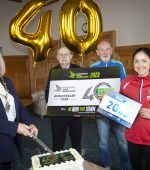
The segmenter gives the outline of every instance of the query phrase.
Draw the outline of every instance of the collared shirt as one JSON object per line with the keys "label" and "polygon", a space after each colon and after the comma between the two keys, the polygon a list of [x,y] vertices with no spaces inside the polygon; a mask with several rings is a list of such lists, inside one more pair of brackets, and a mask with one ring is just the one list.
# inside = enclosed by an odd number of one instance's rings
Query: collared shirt
{"label": "collared shirt", "polygon": [[7,101],[9,103],[10,107],[9,111],[6,111],[6,114],[9,121],[14,121],[16,118],[16,112],[14,98],[11,94],[6,91],[4,87],[1,83],[0,81],[0,98],[4,107],[5,108]]}

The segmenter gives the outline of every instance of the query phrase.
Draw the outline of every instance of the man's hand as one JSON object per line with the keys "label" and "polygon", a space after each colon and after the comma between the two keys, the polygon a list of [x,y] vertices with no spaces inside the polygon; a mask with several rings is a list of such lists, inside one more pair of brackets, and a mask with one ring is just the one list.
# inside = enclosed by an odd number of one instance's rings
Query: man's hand
{"label": "man's hand", "polygon": [[98,98],[100,101],[101,102],[104,96],[105,95],[99,95]]}

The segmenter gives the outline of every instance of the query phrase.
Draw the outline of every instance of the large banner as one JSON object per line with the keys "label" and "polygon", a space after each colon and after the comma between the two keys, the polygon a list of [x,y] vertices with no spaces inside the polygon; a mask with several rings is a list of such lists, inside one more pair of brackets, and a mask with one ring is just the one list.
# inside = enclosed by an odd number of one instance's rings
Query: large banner
{"label": "large banner", "polygon": [[61,69],[52,69],[50,77],[51,77],[49,93],[48,104],[48,110],[47,115],[54,116],[88,115],[92,115],[97,114],[96,111],[96,107],[100,104],[99,101],[98,97],[99,95],[103,95],[108,91],[119,91],[120,85],[120,72],[119,67],[112,67],[108,68],[92,68],[84,69],[86,68]]}

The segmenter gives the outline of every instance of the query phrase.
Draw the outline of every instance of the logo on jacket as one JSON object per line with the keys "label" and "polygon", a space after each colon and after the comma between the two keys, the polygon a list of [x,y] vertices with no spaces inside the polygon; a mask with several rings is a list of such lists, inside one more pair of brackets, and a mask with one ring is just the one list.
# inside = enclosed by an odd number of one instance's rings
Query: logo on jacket
{"label": "logo on jacket", "polygon": [[147,100],[150,100],[150,89],[148,89],[147,92]]}

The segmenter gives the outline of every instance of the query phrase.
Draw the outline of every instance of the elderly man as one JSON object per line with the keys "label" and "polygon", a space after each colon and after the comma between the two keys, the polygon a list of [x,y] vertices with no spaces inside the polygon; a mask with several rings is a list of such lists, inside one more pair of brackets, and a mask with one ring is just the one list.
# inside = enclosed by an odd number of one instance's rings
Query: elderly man
{"label": "elderly man", "polygon": [[[69,130],[69,134],[71,141],[72,147],[76,149],[80,154],[81,150],[81,145],[82,127],[82,119],[81,117],[67,116],[52,116],[51,119],[52,138],[53,144],[53,151],[57,151],[62,150],[64,145],[67,133],[67,129]],[[63,69],[76,68],[80,68],[79,66],[71,63],[72,55],[71,51],[66,47],[62,47],[58,50],[57,55],[57,59],[59,63],[58,65],[50,70],[51,73],[52,69]],[[49,75],[49,77],[45,91],[45,94],[46,102],[48,102],[49,88],[51,78]]]}
{"label": "elderly man", "polygon": [[[128,170],[129,168],[129,163],[128,152],[127,143],[124,136],[124,127],[116,122],[102,115],[101,115],[95,120],[97,121],[98,133],[99,137],[100,157],[100,161],[101,165],[105,167],[106,169],[110,169],[110,164],[109,147],[109,143],[110,131],[112,131],[117,139],[118,146],[120,154],[121,163],[122,167],[122,170]],[[107,41],[102,41],[97,45],[97,49],[96,52],[100,59],[99,61],[91,65],[91,68],[108,67],[113,67],[118,66],[120,69],[120,78],[121,80],[126,77],[126,73],[122,63],[118,61],[112,59],[112,52],[113,52],[111,44]]]}

